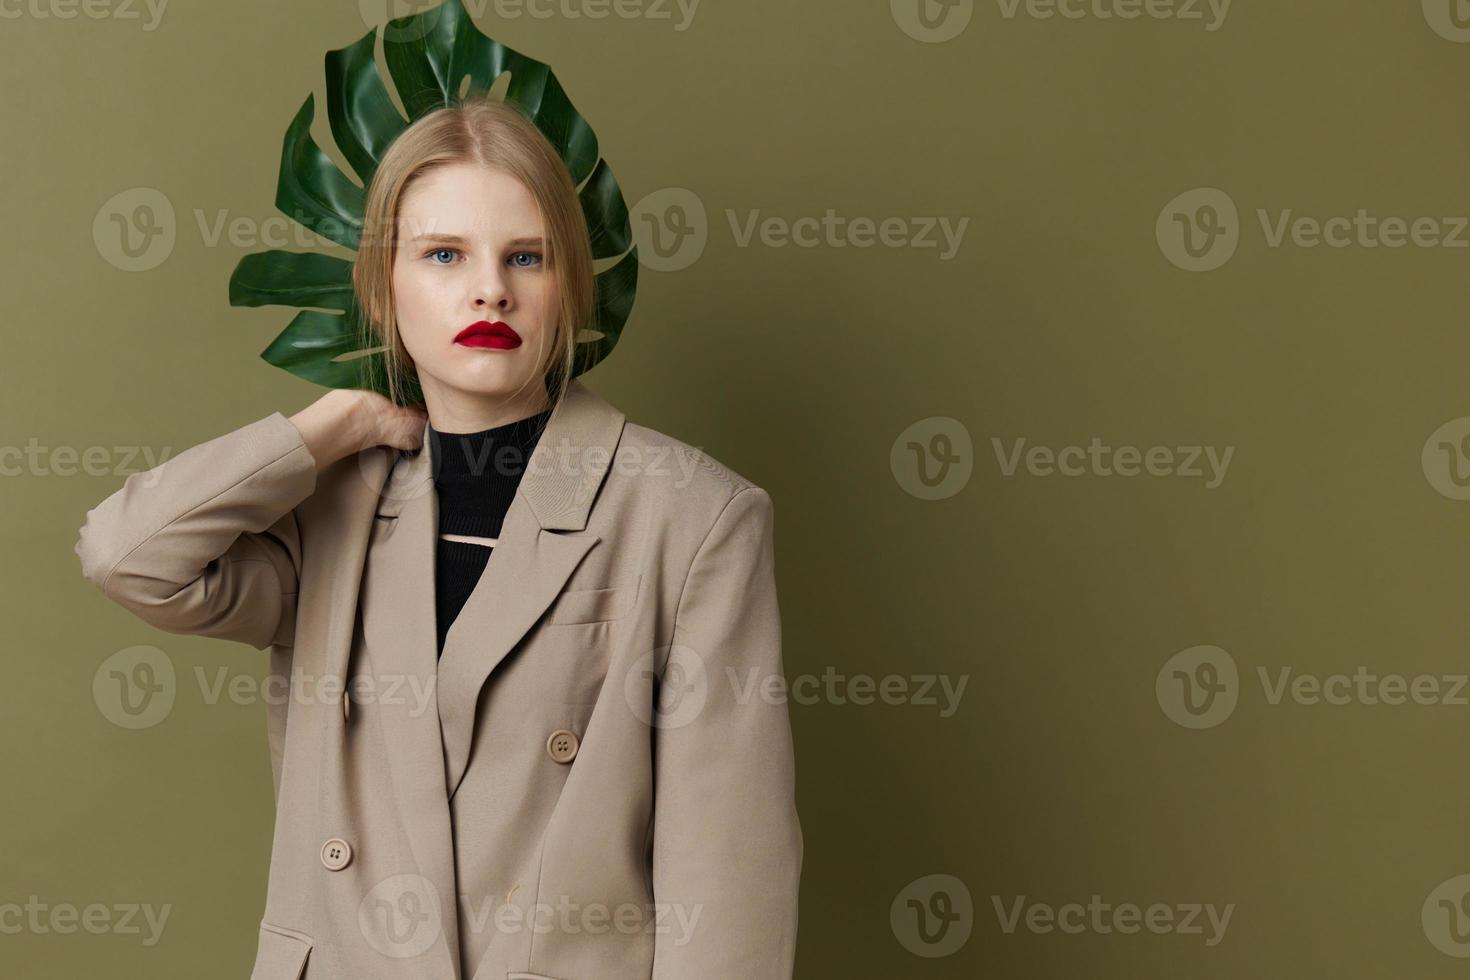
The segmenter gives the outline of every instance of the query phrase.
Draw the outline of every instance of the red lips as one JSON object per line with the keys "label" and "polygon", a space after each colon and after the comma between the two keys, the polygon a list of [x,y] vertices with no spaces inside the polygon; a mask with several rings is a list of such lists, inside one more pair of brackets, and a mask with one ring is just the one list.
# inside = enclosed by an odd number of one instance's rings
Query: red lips
{"label": "red lips", "polygon": [[521,337],[511,328],[502,322],[497,321],[493,322],[483,320],[468,325],[455,337],[454,342],[462,346],[486,349],[513,349],[521,345]]}

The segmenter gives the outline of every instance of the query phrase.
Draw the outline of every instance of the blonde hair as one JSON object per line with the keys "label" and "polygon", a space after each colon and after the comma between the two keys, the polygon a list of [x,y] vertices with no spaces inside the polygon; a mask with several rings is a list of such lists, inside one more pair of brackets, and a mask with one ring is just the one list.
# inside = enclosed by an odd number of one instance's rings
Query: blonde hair
{"label": "blonde hair", "polygon": [[374,358],[368,385],[385,391],[395,403],[401,405],[417,374],[398,330],[392,285],[400,202],[414,182],[432,171],[455,163],[477,163],[509,174],[529,190],[545,227],[544,267],[557,277],[558,313],[542,374],[553,405],[560,399],[572,375],[578,330],[591,324],[595,311],[595,284],[589,232],[571,174],[559,154],[520,106],[480,94],[421,116],[394,139],[381,160],[367,189],[363,229],[352,276],[360,314],[358,321],[360,348],[386,346],[383,359]]}

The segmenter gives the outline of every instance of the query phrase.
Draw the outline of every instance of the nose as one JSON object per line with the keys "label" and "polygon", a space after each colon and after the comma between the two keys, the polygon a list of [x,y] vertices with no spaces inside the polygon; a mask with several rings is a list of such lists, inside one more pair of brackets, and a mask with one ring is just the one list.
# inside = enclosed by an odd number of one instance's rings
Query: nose
{"label": "nose", "polygon": [[513,296],[504,268],[497,263],[492,263],[490,268],[479,271],[474,281],[473,304],[477,310],[493,308],[497,310],[509,310],[513,304]]}

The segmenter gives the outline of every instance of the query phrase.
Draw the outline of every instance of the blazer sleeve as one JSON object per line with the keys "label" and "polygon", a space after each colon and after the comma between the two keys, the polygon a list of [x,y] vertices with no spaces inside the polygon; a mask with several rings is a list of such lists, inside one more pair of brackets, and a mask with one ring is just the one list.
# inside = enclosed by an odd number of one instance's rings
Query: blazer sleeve
{"label": "blazer sleeve", "polygon": [[689,668],[702,667],[704,703],[687,719],[667,707],[678,693],[659,691],[664,714],[655,714],[652,880],[655,903],[671,911],[667,923],[690,923],[687,927],[656,930],[652,980],[789,980],[793,974],[803,842],[795,801],[795,762],[786,699],[770,695],[785,690],[773,547],[773,506],[767,492],[750,485],[732,495],[696,553],[676,610],[670,661],[660,686],[677,685],[696,692],[701,687]]}
{"label": "blazer sleeve", "polygon": [[156,628],[176,634],[195,634],[244,642],[259,649],[293,643],[302,536],[293,509],[316,489],[316,463],[296,426],[278,411],[226,434],[187,449],[149,470],[129,475],[121,488],[87,512],[75,548],[85,577],[99,587],[104,595]]}

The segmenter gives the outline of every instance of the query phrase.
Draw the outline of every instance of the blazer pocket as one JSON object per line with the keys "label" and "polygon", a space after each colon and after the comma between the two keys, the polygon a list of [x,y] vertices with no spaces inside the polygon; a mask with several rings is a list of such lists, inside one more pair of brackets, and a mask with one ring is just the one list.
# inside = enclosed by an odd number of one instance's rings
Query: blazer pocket
{"label": "blazer pocket", "polygon": [[299,934],[262,922],[259,932],[257,957],[249,980],[297,980],[301,977],[311,949],[311,943]]}
{"label": "blazer pocket", "polygon": [[632,606],[638,591],[641,578],[632,584],[593,589],[573,590],[561,593],[549,608],[545,621],[551,625],[587,624],[615,620],[626,614]]}
{"label": "blazer pocket", "polygon": [[537,974],[524,972],[512,972],[506,974],[506,980],[562,980],[562,978],[556,978],[541,974]]}

